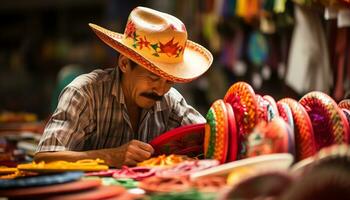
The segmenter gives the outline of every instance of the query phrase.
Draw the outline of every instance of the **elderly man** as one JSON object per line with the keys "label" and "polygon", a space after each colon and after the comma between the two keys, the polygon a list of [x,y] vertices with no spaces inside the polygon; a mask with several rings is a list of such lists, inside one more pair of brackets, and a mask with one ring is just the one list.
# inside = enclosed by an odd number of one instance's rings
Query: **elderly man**
{"label": "elderly man", "polygon": [[180,126],[205,122],[204,118],[194,108],[187,104],[185,100],[177,90],[171,87],[175,83],[184,83],[195,79],[207,71],[212,62],[212,54],[203,47],[188,40],[185,26],[180,20],[171,15],[143,7],[137,7],[130,13],[124,34],[116,33],[93,24],[89,25],[101,40],[120,53],[118,61],[118,67],[104,70],[95,70],[90,73],[79,76],[62,91],[57,108],[49,121],[39,144],[35,157],[36,161],[46,161],[61,160],[74,161],[82,159],[103,159],[110,166],[134,165],[146,159],[150,158],[154,150],[147,142],[167,131]]}

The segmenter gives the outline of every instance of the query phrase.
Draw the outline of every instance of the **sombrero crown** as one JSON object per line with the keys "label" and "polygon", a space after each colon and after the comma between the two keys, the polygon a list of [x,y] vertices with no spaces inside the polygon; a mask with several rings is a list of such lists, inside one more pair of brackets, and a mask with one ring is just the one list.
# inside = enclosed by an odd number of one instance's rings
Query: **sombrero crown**
{"label": "sombrero crown", "polygon": [[119,34],[103,28],[94,24],[89,24],[95,33],[107,44],[119,52],[150,71],[168,80],[176,82],[188,82],[198,77],[208,70],[212,62],[213,58],[210,52],[202,46],[191,41],[187,40],[187,32],[185,26],[180,20],[173,16],[149,8],[141,7],[137,7],[130,13],[124,33],[125,34]]}

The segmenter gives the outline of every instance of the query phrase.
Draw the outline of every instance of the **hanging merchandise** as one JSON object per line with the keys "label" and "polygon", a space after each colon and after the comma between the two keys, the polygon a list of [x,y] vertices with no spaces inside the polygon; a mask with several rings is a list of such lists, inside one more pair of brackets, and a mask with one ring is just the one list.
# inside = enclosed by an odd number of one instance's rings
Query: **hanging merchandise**
{"label": "hanging merchandise", "polygon": [[249,22],[252,21],[253,18],[259,16],[260,2],[259,0],[248,0],[250,1],[244,0],[237,0],[236,9],[236,14],[238,17],[242,17],[245,21]]}
{"label": "hanging merchandise", "polygon": [[213,53],[219,51],[220,45],[220,38],[216,28],[216,24],[218,23],[218,15],[214,14],[216,13],[210,12],[212,13],[207,13],[202,15],[203,31],[203,35],[205,39],[209,42],[209,46]]}
{"label": "hanging merchandise", "polygon": [[347,28],[338,28],[337,31],[335,48],[335,52],[337,65],[336,71],[335,84],[333,93],[333,97],[337,100],[341,100],[344,95],[344,69],[346,61],[346,45],[348,41],[348,33]]}
{"label": "hanging merchandise", "polygon": [[268,50],[269,52],[267,41],[264,35],[259,32],[255,31],[250,34],[248,42],[248,49],[247,51],[249,59],[255,66],[262,66],[263,64],[266,60],[268,55]]}
{"label": "hanging merchandise", "polygon": [[270,34],[274,33],[276,30],[275,21],[274,23],[273,16],[273,10],[275,2],[275,0],[266,0],[262,2],[262,9],[260,13],[260,29],[263,33]]}
{"label": "hanging merchandise", "polygon": [[222,6],[220,7],[219,7],[220,5],[219,3],[217,3],[219,10],[220,10],[220,8],[221,8],[221,11],[221,12],[216,13],[219,14],[224,17],[231,17],[235,15],[236,5],[236,0],[218,0],[218,2],[222,1],[224,1],[221,5]]}
{"label": "hanging merchandise", "polygon": [[349,9],[341,8],[343,9],[339,9],[337,19],[338,19],[337,22],[339,28],[346,27],[350,27],[350,9]]}
{"label": "hanging merchandise", "polygon": [[333,82],[331,74],[328,51],[324,30],[322,27],[321,21],[318,15],[310,8],[295,5],[295,15],[296,23],[293,34],[291,44],[291,48],[289,53],[288,68],[286,79],[286,84],[288,85],[298,93],[301,94],[311,90],[319,90],[328,93]]}
{"label": "hanging merchandise", "polygon": [[286,1],[288,0],[275,0],[274,3],[274,8],[273,8],[275,13],[284,13],[286,9]]}
{"label": "hanging merchandise", "polygon": [[250,34],[248,42],[247,53],[249,59],[252,64],[253,64],[255,68],[252,77],[252,82],[255,88],[261,88],[262,84],[262,79],[261,72],[260,72],[262,67],[266,61],[268,54],[269,51],[267,42],[265,36],[259,32],[255,31]]}

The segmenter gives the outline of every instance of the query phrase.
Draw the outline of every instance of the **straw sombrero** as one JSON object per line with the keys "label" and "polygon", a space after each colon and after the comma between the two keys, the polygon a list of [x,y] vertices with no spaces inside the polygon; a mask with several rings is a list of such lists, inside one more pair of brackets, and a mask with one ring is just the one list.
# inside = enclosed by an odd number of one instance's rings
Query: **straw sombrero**
{"label": "straw sombrero", "polygon": [[168,80],[175,82],[188,82],[198,77],[208,70],[213,60],[212,54],[205,48],[198,44],[191,41],[187,40],[187,32],[184,24],[178,19],[173,16],[149,8],[141,7],[137,7],[130,12],[124,34],[117,33],[106,29],[92,23],[88,24],[101,40],[119,52],[150,71]]}

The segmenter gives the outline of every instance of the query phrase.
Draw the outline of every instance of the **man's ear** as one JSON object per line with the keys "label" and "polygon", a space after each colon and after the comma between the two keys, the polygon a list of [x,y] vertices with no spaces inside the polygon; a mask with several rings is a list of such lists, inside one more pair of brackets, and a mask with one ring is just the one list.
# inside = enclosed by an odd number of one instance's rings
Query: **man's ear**
{"label": "man's ear", "polygon": [[121,71],[124,72],[126,72],[129,68],[130,70],[130,63],[129,59],[125,56],[121,54],[120,55],[118,61],[118,65]]}

